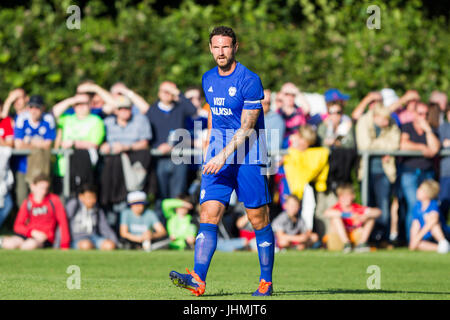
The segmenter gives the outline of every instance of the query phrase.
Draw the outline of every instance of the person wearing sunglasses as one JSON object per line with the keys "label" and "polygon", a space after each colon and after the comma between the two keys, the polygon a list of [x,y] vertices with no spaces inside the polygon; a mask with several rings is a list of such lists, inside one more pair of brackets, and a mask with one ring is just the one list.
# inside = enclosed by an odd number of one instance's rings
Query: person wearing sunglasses
{"label": "person wearing sunglasses", "polygon": [[417,102],[413,111],[413,121],[402,125],[401,129],[400,150],[415,151],[420,151],[423,156],[411,157],[405,157],[401,160],[399,173],[401,189],[406,201],[406,218],[405,223],[407,240],[409,240],[409,231],[411,226],[413,214],[413,210],[416,200],[416,191],[419,185],[426,179],[434,179],[435,172],[433,159],[440,150],[440,143],[437,132],[431,127],[428,121],[429,108],[427,104],[421,101]]}
{"label": "person wearing sunglasses", "polygon": [[328,116],[319,126],[317,130],[318,136],[320,137],[321,145],[330,148],[334,147],[353,148],[355,145],[355,141],[354,136],[352,130],[352,124],[351,120],[348,120],[348,116],[343,114],[343,107],[341,103],[337,102],[331,103],[328,107]]}
{"label": "person wearing sunglasses", "polygon": [[[390,231],[394,239],[395,229],[390,230],[390,221],[395,224],[395,217],[391,218],[390,205],[390,200],[392,188],[392,184],[395,183],[397,174],[395,161],[394,157],[387,155],[382,156],[371,156],[369,160],[369,169],[368,174],[369,182],[368,205],[372,207],[376,207],[381,209],[382,213],[380,217],[376,219],[374,230],[374,238],[378,241],[386,241],[391,238]],[[378,103],[371,109],[361,116],[356,125],[356,139],[358,150],[377,150],[394,151],[399,149],[401,131],[391,116],[389,109]],[[358,174],[360,180],[363,177],[362,162]]]}

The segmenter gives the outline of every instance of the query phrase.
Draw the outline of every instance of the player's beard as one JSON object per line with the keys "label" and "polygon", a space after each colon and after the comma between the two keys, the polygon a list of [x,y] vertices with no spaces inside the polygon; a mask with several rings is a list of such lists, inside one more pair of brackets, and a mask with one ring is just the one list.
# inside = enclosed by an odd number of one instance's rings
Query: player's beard
{"label": "player's beard", "polygon": [[[235,58],[234,51],[231,56],[227,58],[226,56],[220,56],[216,58],[216,62],[218,66],[222,71],[226,71],[230,70],[230,69],[233,64],[235,60]],[[219,62],[219,58],[226,58],[226,62],[224,64],[220,64]]]}

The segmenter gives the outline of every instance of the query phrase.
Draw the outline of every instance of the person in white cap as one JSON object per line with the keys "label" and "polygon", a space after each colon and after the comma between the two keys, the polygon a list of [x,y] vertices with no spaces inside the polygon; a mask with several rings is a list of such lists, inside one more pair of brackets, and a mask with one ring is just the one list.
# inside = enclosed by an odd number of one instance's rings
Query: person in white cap
{"label": "person in white cap", "polygon": [[378,103],[382,103],[383,102],[383,98],[381,93],[377,91],[372,91],[374,92],[370,92],[364,97],[353,111],[351,115],[351,116],[354,121],[358,121],[365,112],[367,107],[370,110],[372,110],[374,106]]}
{"label": "person in white cap", "polygon": [[[385,154],[385,156],[374,156],[370,157],[368,174],[369,184],[369,205],[381,209],[382,213],[376,222],[373,234],[376,240],[387,240],[390,235],[389,224],[390,218],[392,214],[390,207],[391,188],[396,179],[397,173],[396,169],[395,158]],[[378,103],[373,109],[366,112],[358,121],[356,125],[356,140],[358,150],[390,150],[394,151],[399,149],[401,132],[391,115],[389,109]],[[392,230],[392,235],[391,240],[395,239],[396,230]],[[363,173],[360,165],[359,176],[361,180]],[[395,221],[391,217],[391,224]]]}
{"label": "person in white cap", "polygon": [[398,100],[399,98],[393,89],[389,88],[384,88],[380,91],[381,97],[382,95],[383,103],[384,107],[388,107]]}
{"label": "person in white cap", "polygon": [[141,191],[133,191],[128,194],[127,198],[128,208],[121,212],[120,217],[120,235],[126,247],[135,248],[142,248],[144,244],[154,240],[159,239],[167,235],[166,229],[159,219],[154,211],[145,208],[148,204],[146,194]]}

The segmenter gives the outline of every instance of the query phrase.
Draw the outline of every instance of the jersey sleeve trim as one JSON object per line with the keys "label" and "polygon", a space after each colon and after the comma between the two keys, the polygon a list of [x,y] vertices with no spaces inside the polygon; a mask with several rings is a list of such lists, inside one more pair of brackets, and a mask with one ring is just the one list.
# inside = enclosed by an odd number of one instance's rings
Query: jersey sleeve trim
{"label": "jersey sleeve trim", "polygon": [[244,102],[243,110],[244,109],[262,109],[262,105],[260,101],[256,101],[258,102],[247,103],[249,102]]}
{"label": "jersey sleeve trim", "polygon": [[251,101],[249,100],[245,100],[244,103],[253,104],[261,103],[261,100],[255,100]]}

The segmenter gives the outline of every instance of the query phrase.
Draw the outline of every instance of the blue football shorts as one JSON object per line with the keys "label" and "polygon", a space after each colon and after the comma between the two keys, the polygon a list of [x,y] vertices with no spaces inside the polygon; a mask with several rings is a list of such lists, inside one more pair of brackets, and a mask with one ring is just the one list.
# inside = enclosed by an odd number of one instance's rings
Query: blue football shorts
{"label": "blue football shorts", "polygon": [[202,174],[200,194],[200,204],[206,201],[215,200],[220,202],[228,206],[232,192],[235,190],[239,201],[243,202],[246,208],[257,208],[262,206],[271,202],[271,197],[269,191],[267,178],[264,173],[264,166],[259,165],[239,164],[225,164],[217,174]]}

